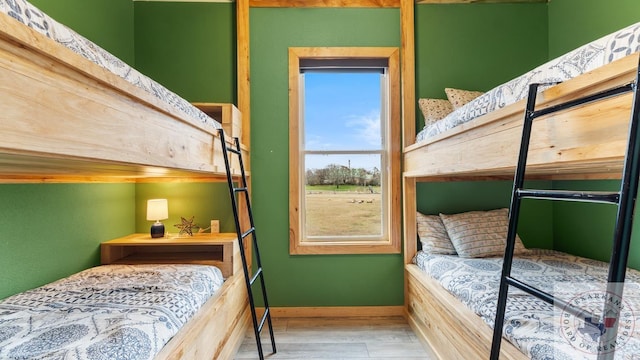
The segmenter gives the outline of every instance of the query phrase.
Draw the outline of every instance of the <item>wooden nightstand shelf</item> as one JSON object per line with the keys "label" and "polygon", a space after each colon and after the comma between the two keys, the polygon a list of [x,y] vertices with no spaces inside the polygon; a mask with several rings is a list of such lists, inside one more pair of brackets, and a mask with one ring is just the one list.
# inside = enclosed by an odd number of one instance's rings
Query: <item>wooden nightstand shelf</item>
{"label": "wooden nightstand shelf", "polygon": [[240,261],[233,261],[239,258],[239,252],[235,233],[205,233],[192,236],[177,236],[152,239],[149,234],[133,234],[101,243],[101,264],[170,264],[181,263],[215,265],[220,269],[226,279],[240,269]]}

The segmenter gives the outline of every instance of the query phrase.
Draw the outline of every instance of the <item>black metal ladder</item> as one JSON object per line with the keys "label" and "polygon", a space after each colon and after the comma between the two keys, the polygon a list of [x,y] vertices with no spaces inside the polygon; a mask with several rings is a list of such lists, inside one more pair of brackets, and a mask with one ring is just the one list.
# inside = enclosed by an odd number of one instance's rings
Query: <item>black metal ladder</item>
{"label": "black metal ladder", "polygon": [[[219,133],[222,146],[229,189],[240,253],[242,261],[245,281],[249,299],[254,331],[259,357],[260,360],[264,359],[261,339],[260,334],[266,321],[268,325],[273,353],[276,353],[276,347],[271,318],[270,308],[268,304],[267,294],[263,271],[250,201],[247,181],[242,158],[240,143],[238,137],[234,138],[234,147],[227,146],[225,138],[224,130],[220,128]],[[259,279],[265,311],[258,322],[252,285]],[[248,263],[244,245],[244,239],[251,236],[257,268],[252,277],[248,267]],[[236,197],[238,193],[243,193],[250,227],[246,232],[242,230],[239,212],[238,203]],[[237,155],[241,172],[240,187],[235,187],[230,164],[229,153]]]}
{"label": "black metal ladder", "polygon": [[[499,357],[509,285],[515,287],[563,310],[579,318],[584,319],[593,315],[586,311],[512,277],[511,272],[516,232],[521,202],[525,198],[616,204],[617,208],[615,227],[607,283],[607,293],[622,299],[633,220],[633,214],[638,188],[640,170],[640,136],[639,132],[640,102],[638,87],[639,71],[634,82],[616,87],[560,104],[537,110],[535,106],[538,87],[552,84],[530,84],[525,114],[522,138],[518,162],[515,174],[509,216],[509,223],[495,320],[490,359],[497,360]],[[633,92],[633,101],[628,136],[628,143],[624,161],[620,190],[615,192],[548,190],[523,189],[526,163],[533,121],[537,118],[629,92]],[[606,336],[600,336],[599,343],[600,348],[609,341],[615,341],[617,337],[618,312],[614,310],[616,326],[609,328],[613,331],[607,331]],[[598,359],[613,359],[614,351],[598,353]],[[603,315],[611,310],[612,302],[603,301]]]}

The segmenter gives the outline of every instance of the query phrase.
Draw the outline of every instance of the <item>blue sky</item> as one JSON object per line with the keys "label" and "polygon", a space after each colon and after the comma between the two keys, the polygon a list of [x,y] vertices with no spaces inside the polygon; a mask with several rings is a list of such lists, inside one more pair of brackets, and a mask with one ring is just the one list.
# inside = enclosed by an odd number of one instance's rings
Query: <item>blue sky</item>
{"label": "blue sky", "polygon": [[[380,73],[328,73],[306,72],[305,77],[305,141],[307,150],[373,150],[381,148],[380,117]],[[306,168],[321,168],[331,163],[348,166],[350,161],[352,168],[363,167],[370,170],[375,166],[379,168],[379,156],[357,155],[336,155],[328,156],[308,155],[306,159]]]}

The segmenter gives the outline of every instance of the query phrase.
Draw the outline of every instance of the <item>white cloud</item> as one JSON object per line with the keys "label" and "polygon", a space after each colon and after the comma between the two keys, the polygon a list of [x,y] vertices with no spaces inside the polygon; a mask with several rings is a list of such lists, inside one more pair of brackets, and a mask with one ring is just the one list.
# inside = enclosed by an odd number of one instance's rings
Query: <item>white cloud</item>
{"label": "white cloud", "polygon": [[358,116],[354,115],[350,117],[346,124],[349,127],[354,128],[356,136],[357,136],[363,141],[370,145],[374,145],[378,149],[381,145],[381,124],[379,111],[372,110],[369,114]]}
{"label": "white cloud", "polygon": [[327,140],[326,137],[319,135],[311,135],[307,137],[305,147],[306,149],[321,150],[325,150],[335,148],[335,144],[332,143]]}

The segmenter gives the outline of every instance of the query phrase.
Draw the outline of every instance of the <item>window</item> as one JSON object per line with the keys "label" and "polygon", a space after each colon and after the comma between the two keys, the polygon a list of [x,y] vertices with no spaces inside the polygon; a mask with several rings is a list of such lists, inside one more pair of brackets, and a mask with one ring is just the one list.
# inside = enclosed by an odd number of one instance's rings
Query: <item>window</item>
{"label": "window", "polygon": [[290,121],[290,254],[400,253],[400,121],[398,53],[397,48],[289,48]]}

